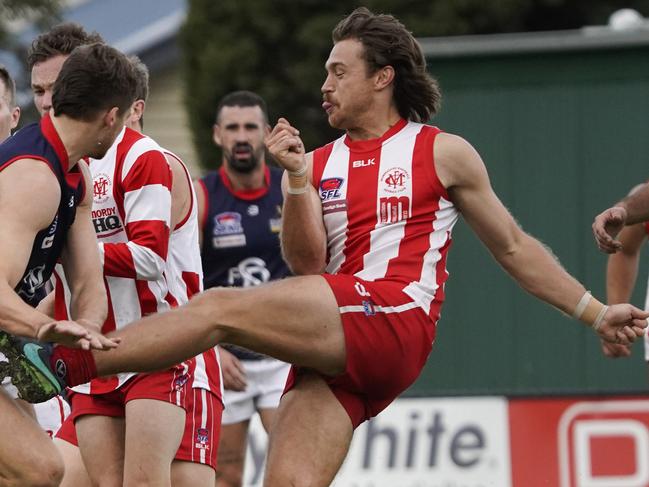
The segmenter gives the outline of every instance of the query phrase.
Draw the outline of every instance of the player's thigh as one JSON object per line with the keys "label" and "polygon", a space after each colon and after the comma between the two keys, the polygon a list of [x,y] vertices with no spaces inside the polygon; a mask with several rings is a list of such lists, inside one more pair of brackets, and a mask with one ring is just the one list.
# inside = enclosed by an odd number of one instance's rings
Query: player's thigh
{"label": "player's thigh", "polygon": [[190,303],[192,309],[202,315],[210,316],[224,337],[223,339],[294,364],[317,369],[323,373],[334,374],[342,372],[345,366],[345,339],[336,299],[327,281],[322,276],[301,276],[276,281],[252,288],[213,288],[194,298]]}
{"label": "player's thigh", "polygon": [[41,485],[58,485],[63,474],[63,463],[59,454],[48,436],[32,418],[18,407],[15,402],[5,392],[0,390],[0,429],[2,436],[0,442],[0,479],[4,485]]}
{"label": "player's thigh", "polygon": [[262,425],[264,428],[267,434],[270,434],[273,426],[276,419],[277,413],[277,408],[260,408],[258,411]]}
{"label": "player's thigh", "polygon": [[313,373],[303,373],[292,390],[282,398],[270,437],[267,466],[264,487],[302,486],[321,487],[329,486],[341,466],[348,451],[353,432],[352,423],[347,413],[321,377]]}
{"label": "player's thigh", "polygon": [[53,441],[57,449],[62,456],[65,467],[65,471],[61,487],[92,487],[92,485],[78,447],[60,438],[54,438]]}
{"label": "player's thigh", "polygon": [[189,461],[174,460],[171,466],[171,485],[174,487],[198,487],[196,486],[214,487],[216,474],[214,469],[209,465],[197,463]]}
{"label": "player's thigh", "polygon": [[181,441],[185,426],[185,410],[179,406],[164,401],[151,399],[135,399],[127,402],[126,407],[124,485],[157,485],[161,486],[168,485],[170,481],[170,467]]}
{"label": "player's thigh", "polygon": [[249,423],[249,419],[229,424],[222,424],[217,459],[217,487],[238,487],[242,485],[243,472],[245,461]]}
{"label": "player's thigh", "polygon": [[76,419],[75,424],[81,457],[93,485],[104,487],[121,486],[123,482],[124,464],[124,441],[125,427],[124,418],[98,415],[83,415]]}

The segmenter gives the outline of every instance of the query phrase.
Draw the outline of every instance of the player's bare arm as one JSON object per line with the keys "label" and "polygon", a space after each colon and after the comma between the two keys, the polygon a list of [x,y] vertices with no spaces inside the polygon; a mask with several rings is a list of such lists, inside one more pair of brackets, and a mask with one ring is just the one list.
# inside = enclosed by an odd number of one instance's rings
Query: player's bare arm
{"label": "player's bare arm", "polygon": [[282,184],[284,198],[282,220],[281,240],[283,256],[294,274],[305,275],[322,273],[326,265],[326,232],[322,216],[322,208],[320,198],[311,183],[312,179],[313,153],[306,154],[298,130],[293,127],[282,117],[266,139],[266,146],[271,154],[286,171],[283,177]]}
{"label": "player's bare arm", "polygon": [[649,184],[646,184],[634,189],[628,196],[610,208],[607,209],[595,217],[592,227],[596,242],[600,250],[607,253],[614,253],[618,251],[622,248],[622,244],[617,237],[625,225],[631,225],[649,220]]}
{"label": "player's bare arm", "polygon": [[[23,301],[14,290],[22,276],[29,260],[33,243],[37,233],[50,225],[56,213],[60,198],[60,190],[58,182],[49,167],[41,161],[29,159],[22,159],[5,168],[0,174],[0,240],[3,244],[0,248],[0,328],[12,334],[33,338],[37,338],[42,327],[53,321],[50,317],[34,309]],[[68,339],[61,338],[64,343],[72,344],[81,338],[89,338],[87,331],[82,326],[70,327]],[[27,179],[24,174],[30,174]]]}
{"label": "player's bare arm", "polygon": [[[646,233],[643,224],[636,224],[622,228],[618,238],[622,246],[621,251],[613,254],[608,257],[606,280],[607,304],[613,304],[629,302],[637,279],[640,251],[646,237]],[[602,341],[602,352],[608,357],[614,358],[630,356],[631,351],[630,347]]]}
{"label": "player's bare arm", "polygon": [[548,249],[521,229],[496,195],[491,186],[486,169],[479,155],[472,146],[460,137],[448,134],[439,134],[435,142],[435,161],[437,174],[466,220],[502,267],[528,292],[570,315],[583,306],[577,313],[582,321],[590,325],[597,321],[597,333],[607,341],[627,344],[642,336],[649,314],[629,305],[614,305],[607,309],[596,300],[585,295],[585,288],[564,270]]}
{"label": "player's bare arm", "polygon": [[106,318],[108,309],[102,269],[95,233],[91,218],[92,196],[92,185],[89,171],[85,162],[81,161],[77,164],[82,173],[86,190],[83,201],[78,204],[75,220],[68,233],[64,250],[61,259],[71,293],[70,310],[72,319],[89,324],[93,330],[99,332]]}

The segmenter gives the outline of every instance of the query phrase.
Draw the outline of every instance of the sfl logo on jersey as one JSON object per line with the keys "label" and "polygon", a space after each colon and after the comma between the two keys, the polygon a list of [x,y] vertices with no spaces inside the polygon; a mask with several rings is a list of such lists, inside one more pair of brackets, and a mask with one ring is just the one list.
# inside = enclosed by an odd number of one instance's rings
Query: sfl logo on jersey
{"label": "sfl logo on jersey", "polygon": [[320,196],[322,201],[326,201],[342,197],[341,188],[344,182],[344,178],[339,178],[330,178],[322,180],[320,184]]}
{"label": "sfl logo on jersey", "polygon": [[94,176],[93,181],[93,199],[95,203],[101,203],[107,200],[109,196],[110,182],[110,178],[105,173],[99,173]]}
{"label": "sfl logo on jersey", "polygon": [[561,487],[649,487],[649,400],[630,400],[628,401],[607,401],[587,403],[578,403],[566,410],[559,422],[559,458]]}
{"label": "sfl logo on jersey", "polygon": [[392,168],[382,174],[381,180],[384,184],[385,191],[391,193],[397,193],[405,191],[407,187],[407,183],[410,177],[407,171],[401,168],[398,167]]}

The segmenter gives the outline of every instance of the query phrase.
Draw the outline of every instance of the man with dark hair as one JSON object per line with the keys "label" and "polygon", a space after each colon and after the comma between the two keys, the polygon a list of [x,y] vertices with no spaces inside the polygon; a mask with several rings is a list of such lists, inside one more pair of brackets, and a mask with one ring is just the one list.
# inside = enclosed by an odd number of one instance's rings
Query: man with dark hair
{"label": "man with dark hair", "polygon": [[16,103],[16,94],[15,83],[8,71],[4,66],[0,65],[0,143],[11,135],[11,131],[16,127],[20,118],[20,109]]}
{"label": "man with dark hair", "polygon": [[[568,274],[540,242],[523,232],[492,190],[481,156],[463,139],[418,122],[435,113],[436,86],[428,75],[418,42],[396,18],[359,8],[340,22],[334,31],[334,45],[325,66],[327,75],[322,88],[324,109],[331,125],[347,133],[333,142],[306,155],[298,130],[281,118],[265,142],[269,150],[285,170],[282,239],[285,258],[294,272],[305,275],[247,289],[213,288],[194,298],[188,305],[166,313],[150,316],[113,334],[123,340],[119,348],[110,352],[80,351],[58,346],[53,352],[50,364],[67,370],[67,378],[74,384],[93,375],[108,375],[124,370],[152,370],[162,368],[219,342],[233,343],[295,364],[279,408],[270,443],[265,486],[330,485],[347,452],[355,427],[384,409],[417,378],[431,350],[448,275],[445,265],[452,227],[461,213],[506,271],[528,292],[592,327],[599,337],[626,345],[642,335],[649,314],[627,304],[605,306],[590,295],[578,281]],[[178,321],[186,323],[180,335],[176,329]]]}
{"label": "man with dark hair", "polygon": [[34,98],[34,103],[41,116],[52,107],[52,88],[64,62],[74,49],[80,46],[96,43],[104,43],[101,37],[97,32],[88,33],[78,24],[69,22],[55,26],[50,30],[38,36],[32,43],[28,52],[28,66],[31,71],[31,87]]}
{"label": "man with dark hair", "polygon": [[[150,138],[142,134],[141,120],[148,95],[148,69],[139,59],[131,57],[137,78],[136,95],[127,123],[104,158],[89,160],[94,192],[92,215],[103,263],[103,270],[109,302],[109,313],[102,329],[107,332],[122,327],[143,315],[187,302],[191,296],[201,290],[202,273],[198,240],[197,206],[188,171],[177,156],[161,148]],[[88,474],[93,484],[120,485],[125,484],[190,486],[214,483],[214,464],[221,410],[220,377],[216,353],[213,349],[200,357],[152,374],[124,374],[75,387],[69,393],[73,411],[57,435],[66,466],[65,485],[84,485]],[[66,319],[67,299],[65,275],[57,271],[55,291],[55,319]],[[208,430],[211,437],[196,447],[197,431]],[[151,453],[151,444],[156,445],[155,453]]]}
{"label": "man with dark hair", "polygon": [[[202,242],[201,249],[206,288],[221,286],[250,287],[286,277],[291,274],[281,256],[279,233],[281,221],[282,192],[281,188],[282,170],[266,165],[264,139],[270,132],[265,102],[258,94],[247,91],[238,91],[226,95],[218,105],[212,139],[222,150],[221,166],[198,181],[196,186]],[[270,432],[288,372],[288,364],[238,346],[225,345],[220,348],[220,361],[224,382],[224,410],[218,454],[217,487],[241,487],[250,419],[258,413],[265,431]]]}
{"label": "man with dark hair", "polygon": [[[129,110],[134,84],[134,75],[128,59],[113,49],[100,44],[76,50],[64,65],[54,88],[52,116],[45,114],[40,123],[29,125],[0,146],[0,234],[3,244],[0,250],[0,342],[6,345],[19,339],[13,335],[76,346],[99,349],[115,347],[118,341],[106,339],[98,331],[106,315],[106,297],[103,287],[100,263],[90,216],[91,186],[87,165],[81,159],[89,155],[100,156],[109,148]],[[26,486],[58,485],[63,473],[62,461],[51,441],[32,419],[21,413],[3,390],[0,394],[1,421],[6,433],[0,445],[0,470],[7,484]],[[71,321],[53,322],[51,318],[33,308],[40,290],[49,279],[59,258],[71,285]],[[68,102],[71,93],[86,98],[95,108],[94,113],[81,112]],[[4,373],[16,380],[20,359],[4,349],[9,362]],[[23,340],[27,354],[37,361],[41,346],[30,340]],[[14,380],[19,396],[32,398],[33,390]],[[46,396],[61,391],[52,383]],[[35,380],[45,381],[40,372],[33,371]],[[99,100],[97,91],[111,95]]]}

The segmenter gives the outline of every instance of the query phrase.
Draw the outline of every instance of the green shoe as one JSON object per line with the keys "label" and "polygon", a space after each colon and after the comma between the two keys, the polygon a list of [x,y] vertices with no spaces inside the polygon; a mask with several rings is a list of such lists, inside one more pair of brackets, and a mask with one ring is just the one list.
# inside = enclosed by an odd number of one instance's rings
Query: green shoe
{"label": "green shoe", "polygon": [[0,330],[0,351],[7,357],[9,373],[13,384],[18,390],[19,398],[31,403],[38,403],[46,401],[64,391],[65,385],[49,367],[49,358],[53,349],[52,345],[21,337],[14,336]]}

